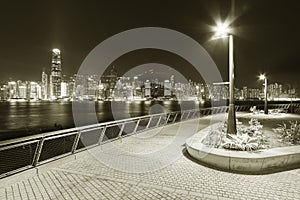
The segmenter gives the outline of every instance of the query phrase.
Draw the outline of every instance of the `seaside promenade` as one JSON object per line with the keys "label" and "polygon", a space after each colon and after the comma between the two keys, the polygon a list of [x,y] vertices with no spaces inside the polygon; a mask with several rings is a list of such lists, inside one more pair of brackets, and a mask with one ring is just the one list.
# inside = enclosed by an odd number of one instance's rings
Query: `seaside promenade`
{"label": "seaside promenade", "polygon": [[[178,127],[185,123],[185,127],[195,127],[190,125],[200,123],[196,130],[185,130],[196,132],[208,126],[212,116],[207,116],[197,120],[191,120],[166,126],[162,128],[149,130],[136,135],[113,141],[76,154],[40,166],[5,178],[0,179],[0,199],[68,199],[182,199],[300,199],[300,169],[293,170],[263,175],[252,175],[238,174],[217,170],[201,165],[189,158],[185,150],[184,143],[173,143]],[[175,160],[167,165],[159,165],[169,158],[161,153],[157,153],[157,160],[153,159],[143,161],[143,156],[152,153],[157,149],[162,149],[173,144]],[[124,156],[120,153],[116,155],[110,151],[113,146],[131,152],[130,156]],[[111,158],[111,165],[102,163],[95,155],[101,155]],[[116,169],[114,164],[125,167],[123,171]],[[153,168],[138,173],[139,169],[146,169],[151,165]],[[126,166],[131,169],[126,170]]]}

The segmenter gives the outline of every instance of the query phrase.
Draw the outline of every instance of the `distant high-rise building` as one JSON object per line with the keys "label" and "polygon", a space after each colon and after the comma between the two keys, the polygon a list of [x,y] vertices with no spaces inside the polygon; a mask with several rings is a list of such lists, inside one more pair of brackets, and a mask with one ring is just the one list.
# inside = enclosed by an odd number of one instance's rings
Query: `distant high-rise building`
{"label": "distant high-rise building", "polygon": [[53,49],[52,52],[52,61],[50,79],[50,98],[52,99],[56,99],[61,97],[61,81],[62,75],[61,70],[62,72],[61,63],[61,53],[59,49]]}
{"label": "distant high-rise building", "polygon": [[100,78],[100,82],[106,86],[105,93],[105,97],[106,99],[110,99],[113,98],[114,95],[113,95],[117,81],[118,80],[117,73],[114,67],[115,66],[113,66],[110,72],[110,74],[101,76]]}
{"label": "distant high-rise building", "polygon": [[27,85],[27,98],[28,100],[32,99],[36,100],[37,99],[41,99],[41,86],[36,82],[31,81],[30,83],[28,80]]}
{"label": "distant high-rise building", "polygon": [[145,85],[145,97],[151,97],[151,86],[149,80],[146,80]]}
{"label": "distant high-rise building", "polygon": [[75,95],[76,88],[75,85],[75,76],[71,76],[69,79],[69,80],[67,84],[68,86],[67,91],[68,89],[67,93],[69,97],[73,98]]}
{"label": "distant high-rise building", "polygon": [[26,94],[27,88],[25,83],[23,83],[19,85],[19,98],[26,99]]}
{"label": "distant high-rise building", "polygon": [[259,99],[260,97],[260,90],[258,89],[253,88],[249,88],[248,91],[248,97],[251,99]]}
{"label": "distant high-rise building", "polygon": [[246,100],[247,98],[248,100],[249,95],[249,91],[247,86],[244,86],[242,90],[242,99]]}
{"label": "distant high-rise building", "polygon": [[164,96],[166,97],[170,97],[171,95],[171,84],[169,80],[164,80]]}
{"label": "distant high-rise building", "polygon": [[68,95],[68,86],[67,82],[63,81],[62,83],[61,81],[61,97],[67,97]]}
{"label": "distant high-rise building", "polygon": [[171,89],[173,89],[175,85],[175,76],[173,75],[171,75],[170,79],[171,85]]}
{"label": "distant high-rise building", "polygon": [[9,97],[9,92],[8,85],[2,85],[1,89],[0,90],[0,100],[7,100]]}
{"label": "distant high-rise building", "polygon": [[48,77],[47,75],[43,70],[42,75],[42,82],[41,86],[42,92],[42,99],[46,100],[47,98],[48,100]]}
{"label": "distant high-rise building", "polygon": [[9,95],[9,99],[13,98],[17,98],[17,83],[14,81],[9,81],[8,84]]}

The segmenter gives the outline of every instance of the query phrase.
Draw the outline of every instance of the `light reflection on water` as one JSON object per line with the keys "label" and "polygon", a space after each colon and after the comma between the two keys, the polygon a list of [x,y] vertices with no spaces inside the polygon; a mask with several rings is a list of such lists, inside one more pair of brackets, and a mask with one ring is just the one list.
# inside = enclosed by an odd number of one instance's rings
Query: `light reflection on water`
{"label": "light reflection on water", "polygon": [[[74,124],[72,112],[72,102],[44,102],[39,101],[35,102],[0,102],[0,129],[2,133],[9,130],[20,131],[24,131],[53,128],[55,123],[60,125],[64,128],[74,127]],[[157,101],[153,102],[147,101],[139,101],[135,102],[87,102],[95,105],[96,114],[99,122],[109,121],[119,119],[164,112],[191,109],[198,107],[198,104],[194,102],[172,102],[168,101],[162,102]],[[94,114],[93,110],[85,110],[82,112],[86,115],[90,115]],[[114,114],[111,114],[113,110]]]}

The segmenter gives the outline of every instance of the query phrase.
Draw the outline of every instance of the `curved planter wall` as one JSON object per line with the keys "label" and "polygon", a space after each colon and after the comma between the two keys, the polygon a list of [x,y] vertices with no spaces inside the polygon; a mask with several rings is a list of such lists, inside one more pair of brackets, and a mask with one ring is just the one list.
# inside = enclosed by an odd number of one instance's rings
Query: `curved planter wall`
{"label": "curved planter wall", "polygon": [[189,154],[194,158],[202,162],[220,169],[227,170],[244,173],[263,173],[275,171],[280,171],[293,168],[300,167],[300,146],[296,146],[275,148],[266,149],[253,152],[239,151],[233,151],[222,149],[211,148],[199,142],[207,135],[209,130],[213,125],[202,130],[186,140],[186,147]]}

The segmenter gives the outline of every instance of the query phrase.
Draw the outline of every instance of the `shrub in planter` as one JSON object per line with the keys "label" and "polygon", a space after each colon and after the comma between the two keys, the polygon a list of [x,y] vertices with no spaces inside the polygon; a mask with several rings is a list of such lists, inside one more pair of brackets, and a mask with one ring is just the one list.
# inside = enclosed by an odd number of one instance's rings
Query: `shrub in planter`
{"label": "shrub in planter", "polygon": [[202,139],[202,143],[206,145],[212,146],[216,148],[221,148],[233,150],[247,151],[251,151],[259,149],[267,148],[268,146],[266,145],[268,141],[262,132],[262,126],[257,119],[251,119],[249,122],[249,126],[242,125],[241,121],[237,123],[237,135],[231,134],[227,134],[226,131],[227,123],[222,124],[215,129],[211,130],[210,131],[206,138]]}
{"label": "shrub in planter", "polygon": [[202,143],[208,146],[214,147],[217,148],[222,144],[223,138],[227,135],[225,134],[226,126],[225,128],[224,124],[218,124],[220,125],[216,128],[212,128],[209,132],[209,133],[202,141]]}
{"label": "shrub in planter", "polygon": [[279,134],[281,139],[283,142],[287,142],[293,144],[300,144],[300,125],[297,121],[293,122],[290,121],[289,123],[289,127],[286,123],[283,122],[283,124],[279,124],[277,128],[273,129],[275,133],[277,133]]}

